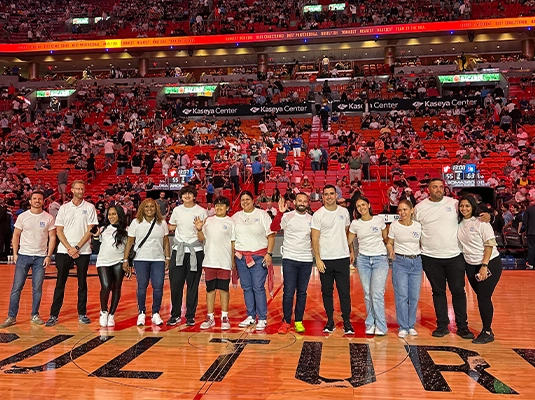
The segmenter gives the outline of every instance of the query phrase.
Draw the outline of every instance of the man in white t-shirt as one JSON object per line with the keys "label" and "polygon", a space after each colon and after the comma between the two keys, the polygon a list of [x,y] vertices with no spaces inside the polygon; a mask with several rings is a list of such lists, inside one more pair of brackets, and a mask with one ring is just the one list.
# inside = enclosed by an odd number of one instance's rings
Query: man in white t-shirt
{"label": "man in white t-shirt", "polygon": [[43,193],[39,191],[33,191],[30,201],[30,210],[26,211],[19,215],[16,222],[12,241],[15,266],[15,271],[9,306],[8,317],[0,328],[6,328],[15,324],[19,308],[20,297],[26,281],[30,267],[32,271],[32,301],[31,322],[38,325],[45,324],[38,313],[42,295],[42,287],[46,269],[50,264],[56,241],[56,229],[54,225],[54,218],[48,213],[43,211],[44,197]]}
{"label": "man in white t-shirt", "polygon": [[350,217],[347,209],[337,205],[336,188],[332,185],[326,185],[323,189],[323,197],[324,205],[314,213],[311,226],[311,234],[312,246],[317,268],[320,274],[324,307],[327,315],[327,322],[323,331],[331,334],[335,329],[333,314],[334,314],[333,294],[334,290],[334,282],[336,282],[344,324],[344,334],[355,334],[350,321],[351,309],[350,284],[350,251],[347,242],[347,238],[350,222]]}
{"label": "man in white t-shirt", "polygon": [[203,268],[205,275],[206,286],[207,316],[206,320],[200,325],[200,329],[208,329],[215,326],[214,309],[216,290],[220,293],[221,308],[222,312],[221,321],[221,329],[226,330],[230,329],[230,323],[228,317],[229,296],[230,297],[229,289],[232,269],[236,269],[234,254],[235,230],[235,222],[226,214],[230,208],[230,200],[225,197],[221,196],[215,199],[215,216],[208,217],[203,221],[200,217],[196,217],[195,224],[199,241],[205,242],[205,256],[203,262]]}
{"label": "man in white t-shirt", "polygon": [[279,201],[279,210],[271,224],[270,229],[275,232],[284,229],[284,235],[282,257],[282,265],[284,282],[283,293],[283,320],[278,332],[285,335],[290,329],[293,308],[294,294],[296,298],[294,328],[297,333],[304,333],[303,319],[307,295],[307,290],[311,274],[313,258],[311,244],[310,229],[312,222],[312,216],[308,214],[309,202],[308,194],[298,193],[294,201],[295,210],[288,212],[288,208],[283,197]]}
{"label": "man in white t-shirt", "polygon": [[58,317],[63,303],[66,283],[69,276],[69,271],[76,262],[78,285],[78,321],[83,324],[90,324],[90,319],[86,316],[87,296],[87,275],[91,252],[90,239],[92,235],[91,230],[99,223],[94,205],[84,200],[85,188],[85,181],[75,180],[70,187],[73,197],[71,201],[63,204],[58,211],[55,224],[59,241],[56,257],[57,279],[49,319],[45,326],[55,326],[59,321]]}
{"label": "man in white t-shirt", "polygon": [[449,334],[449,326],[448,307],[446,293],[446,282],[451,293],[458,335],[465,339],[473,339],[475,335],[468,329],[467,314],[467,303],[465,289],[465,262],[458,244],[457,236],[458,224],[458,200],[444,196],[444,181],[439,178],[432,178],[428,187],[430,197],[424,200],[415,207],[414,219],[422,225],[421,247],[423,268],[432,288],[434,306],[437,319],[437,329],[433,330],[432,337],[442,337]]}
{"label": "man in white t-shirt", "polygon": [[[201,279],[204,254],[203,243],[198,240],[197,232],[194,222],[195,218],[199,218],[204,221],[207,217],[206,210],[195,202],[197,192],[193,186],[184,186],[179,194],[183,204],[174,208],[169,223],[169,230],[175,230],[174,242],[169,271],[171,298],[172,308],[170,317],[167,322],[168,327],[176,325],[181,322],[181,311],[184,287],[187,282],[186,305],[186,326],[195,326],[195,315],[198,302],[198,287]],[[196,257],[191,257],[193,252]]]}

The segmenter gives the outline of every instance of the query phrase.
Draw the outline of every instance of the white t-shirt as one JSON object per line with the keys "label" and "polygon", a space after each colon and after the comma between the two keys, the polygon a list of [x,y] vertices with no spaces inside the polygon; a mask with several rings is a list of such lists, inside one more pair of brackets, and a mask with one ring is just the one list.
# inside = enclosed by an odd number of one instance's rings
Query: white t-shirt
{"label": "white t-shirt", "polygon": [[393,239],[394,241],[394,251],[396,254],[407,255],[418,255],[421,253],[420,248],[420,242],[422,231],[421,223],[414,221],[413,220],[411,226],[402,225],[398,220],[392,222],[389,229],[388,238]]}
{"label": "white t-shirt", "polygon": [[[207,217],[206,209],[196,204],[192,207],[186,207],[182,205],[174,208],[168,224],[176,225],[175,236],[175,240],[187,243],[192,243],[198,240],[196,228],[194,224],[194,219],[197,217],[204,221]],[[203,251],[202,247],[199,246],[194,248],[197,251]],[[190,252],[189,248],[185,247],[185,252],[188,253]]]}
{"label": "white t-shirt", "polygon": [[422,227],[421,250],[423,255],[436,258],[452,258],[457,256],[461,253],[457,239],[458,222],[457,211],[458,201],[452,198],[444,196],[440,202],[434,202],[429,199],[425,199],[415,207],[414,219],[420,223]]}
{"label": "white t-shirt", "polygon": [[100,249],[98,254],[96,263],[96,267],[105,267],[114,265],[122,262],[122,260],[124,257],[124,252],[126,241],[121,245],[117,247],[115,245],[115,235],[117,228],[110,225],[105,228],[101,228],[100,241]]}
{"label": "white t-shirt", "polygon": [[373,256],[386,255],[387,253],[386,247],[383,240],[382,231],[387,228],[384,219],[378,216],[373,216],[371,220],[367,221],[360,219],[356,219],[351,222],[349,229],[350,232],[356,235],[359,246],[359,254],[366,256]]}
{"label": "white t-shirt", "polygon": [[20,236],[19,249],[18,254],[30,256],[38,256],[43,257],[47,255],[48,243],[48,239],[49,231],[55,230],[54,217],[48,213],[44,211],[38,214],[35,214],[28,210],[19,215],[14,226],[22,231]]}
{"label": "white t-shirt", "polygon": [[347,240],[346,229],[350,224],[350,219],[348,209],[338,206],[335,211],[329,211],[323,206],[315,212],[313,216],[311,228],[320,231],[320,256],[322,260],[332,260],[344,258],[348,258],[350,254]]}
{"label": "white t-shirt", "polygon": [[313,256],[311,244],[310,232],[312,221],[312,217],[309,213],[301,214],[294,210],[283,215],[281,222],[281,227],[284,231],[283,248],[282,254],[284,259],[289,259],[304,262],[313,262]]}
{"label": "white t-shirt", "polygon": [[[88,230],[89,225],[98,225],[97,213],[94,205],[83,200],[79,206],[77,206],[71,201],[62,205],[59,210],[56,219],[55,224],[56,228],[60,226],[64,227],[64,234],[66,238],[71,246],[76,246]],[[91,253],[90,239],[80,248],[80,254],[90,255]],[[57,252],[67,254],[67,249],[60,241]]]}
{"label": "white t-shirt", "polygon": [[[482,263],[485,247],[484,242],[495,238],[494,230],[489,223],[481,222],[476,216],[469,219],[463,219],[459,225],[458,234],[458,239],[463,252],[463,255],[466,262],[473,265],[477,265]],[[490,260],[500,256],[496,246],[493,246]]]}
{"label": "white t-shirt", "polygon": [[246,213],[243,211],[239,211],[232,216],[232,219],[236,225],[235,231],[236,233],[235,250],[251,251],[257,251],[264,248],[267,248],[268,244],[267,236],[273,233],[270,228],[271,223],[271,219],[267,213],[263,210],[255,208],[251,213]]}
{"label": "white t-shirt", "polygon": [[163,239],[168,240],[167,236],[169,232],[167,225],[163,220],[161,224],[156,223],[150,235],[139,250],[138,246],[147,234],[152,223],[145,220],[145,219],[140,223],[135,219],[134,219],[128,229],[128,237],[135,237],[135,243],[134,248],[137,252],[135,260],[140,261],[165,261],[165,255],[163,245]]}
{"label": "white t-shirt", "polygon": [[231,242],[235,241],[235,223],[229,216],[221,217],[214,216],[208,217],[203,227],[203,233],[205,236],[205,254],[203,262],[203,267],[210,268],[219,268],[228,270],[232,270],[232,258],[233,258]]}

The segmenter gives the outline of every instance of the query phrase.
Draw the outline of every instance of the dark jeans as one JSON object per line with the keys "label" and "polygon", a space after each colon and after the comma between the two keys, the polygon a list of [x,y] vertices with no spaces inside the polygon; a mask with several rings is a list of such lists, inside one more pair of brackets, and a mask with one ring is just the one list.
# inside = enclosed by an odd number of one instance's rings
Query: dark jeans
{"label": "dark jeans", "polygon": [[112,294],[111,304],[109,310],[109,314],[114,315],[117,309],[121,294],[122,282],[125,274],[122,268],[122,264],[120,263],[111,266],[105,266],[97,268],[99,278],[101,285],[100,295],[101,311],[108,311],[108,304],[110,291]]}
{"label": "dark jeans", "polygon": [[312,161],[311,164],[311,168],[313,172],[321,170],[320,169],[320,162],[318,161]]}
{"label": "dark jeans", "polygon": [[76,264],[77,277],[78,281],[78,298],[77,309],[79,315],[86,315],[87,297],[87,275],[90,258],[90,255],[81,255],[75,259],[71,258],[68,254],[61,253],[57,253],[55,257],[57,272],[57,278],[50,315],[58,317],[63,303],[66,282],[69,276],[69,271],[72,266]]}
{"label": "dark jeans", "polygon": [[334,284],[336,281],[336,287],[338,292],[343,321],[350,319],[351,309],[350,286],[350,279],[349,258],[341,258],[343,259],[329,260],[323,260],[325,267],[325,272],[320,274],[321,288],[324,306],[328,320],[333,320],[334,308],[333,300]]}
{"label": "dark jeans", "polygon": [[198,289],[202,273],[202,263],[204,259],[204,251],[196,251],[197,265],[197,271],[195,272],[190,270],[190,253],[185,253],[182,266],[176,266],[176,251],[173,251],[171,257],[169,271],[172,311],[171,309],[171,317],[180,317],[184,290],[184,285],[187,284],[186,301],[186,319],[191,318],[195,318],[196,310],[198,303]]}
{"label": "dark jeans", "polygon": [[455,257],[445,259],[429,257],[422,255],[422,260],[424,272],[432,287],[433,300],[437,321],[438,327],[446,329],[450,321],[448,315],[448,307],[446,293],[446,282],[452,295],[452,300],[457,328],[460,329],[468,327],[467,318],[467,303],[465,289],[465,264],[463,256],[461,254]]}
{"label": "dark jeans", "polygon": [[535,265],[535,235],[527,235],[527,260],[528,264],[532,266]]}
{"label": "dark jeans", "polygon": [[164,261],[139,261],[135,260],[134,265],[136,273],[137,285],[137,291],[138,313],[142,313],[146,314],[146,293],[150,279],[152,285],[153,293],[152,314],[159,313],[160,311],[163,295],[163,290],[165,274],[165,265]]}
{"label": "dark jeans", "polygon": [[240,192],[239,177],[239,176],[240,175],[237,175],[229,177],[234,188],[235,193],[237,196]]}
{"label": "dark jeans", "polygon": [[362,163],[362,169],[363,179],[366,180],[370,180],[370,164],[368,163]]}
{"label": "dark jeans", "polygon": [[479,282],[475,279],[475,275],[479,272],[481,265],[473,265],[466,263],[466,274],[470,284],[477,296],[478,302],[478,306],[483,326],[483,331],[490,331],[492,323],[494,310],[491,297],[500,278],[502,273],[502,263],[499,256],[489,261],[488,269],[491,273],[490,277],[483,281]]}
{"label": "dark jeans", "polygon": [[256,196],[258,196],[259,186],[259,184],[263,177],[263,173],[256,173],[258,174],[253,174],[254,190],[255,197]]}
{"label": "dark jeans", "polygon": [[303,321],[303,317],[306,303],[307,294],[307,290],[312,269],[312,262],[305,262],[292,260],[283,258],[282,263],[284,283],[283,292],[283,320],[289,324],[291,321],[294,297],[294,293],[296,295],[295,312],[295,321]]}

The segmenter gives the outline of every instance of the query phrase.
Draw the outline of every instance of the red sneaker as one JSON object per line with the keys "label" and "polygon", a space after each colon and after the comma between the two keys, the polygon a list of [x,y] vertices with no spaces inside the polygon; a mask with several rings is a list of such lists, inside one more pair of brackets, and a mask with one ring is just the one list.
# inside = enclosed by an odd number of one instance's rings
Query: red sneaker
{"label": "red sneaker", "polygon": [[278,330],[278,333],[281,334],[286,334],[290,331],[291,327],[289,323],[288,325],[284,320]]}

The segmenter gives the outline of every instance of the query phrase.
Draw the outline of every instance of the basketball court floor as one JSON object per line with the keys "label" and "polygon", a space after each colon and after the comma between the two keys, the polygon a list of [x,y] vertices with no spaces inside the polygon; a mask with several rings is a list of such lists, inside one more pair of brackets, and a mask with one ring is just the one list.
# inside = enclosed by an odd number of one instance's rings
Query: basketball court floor
{"label": "basketball court floor", "polygon": [[[362,290],[357,272],[351,273],[354,336],[344,337],[338,312],[336,332],[328,336],[322,332],[325,321],[318,273],[314,271],[311,278],[304,323],[307,333],[279,335],[277,330],[281,320],[282,282],[280,267],[275,267],[275,294],[269,301],[268,327],[264,332],[239,328],[238,324],[246,315],[241,288],[231,289],[230,331],[222,332],[218,326],[205,332],[198,328],[206,313],[204,281],[200,288],[200,299],[196,327],[135,326],[137,316],[135,279],[125,280],[115,328],[100,328],[98,324],[99,307],[98,294],[100,286],[95,267],[90,266],[88,313],[93,322],[89,325],[78,325],[76,306],[76,278],[71,276],[67,285],[66,298],[57,326],[50,328],[30,325],[31,297],[31,280],[26,284],[16,325],[0,331],[0,391],[2,399],[256,399],[394,399],[407,398],[430,399],[535,399],[534,271],[504,271],[494,296],[495,314],[493,328],[497,341],[486,345],[476,345],[455,335],[455,326],[450,326],[451,333],[443,338],[431,337],[435,322],[430,286],[423,280],[417,325],[419,336],[398,339],[392,286],[389,276],[386,299],[389,333],[384,337],[366,336],[364,332],[365,309]],[[0,318],[6,318],[14,266],[2,266],[4,279],[0,282]],[[42,318],[47,319],[54,288],[55,267],[47,271],[41,308]],[[467,285],[469,324],[476,336],[481,328],[475,295]],[[170,306],[168,281],[166,281],[162,314],[164,321],[169,315]],[[216,322],[221,313],[216,306]],[[454,320],[452,309],[449,317]]]}

